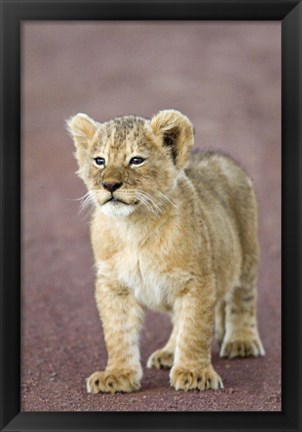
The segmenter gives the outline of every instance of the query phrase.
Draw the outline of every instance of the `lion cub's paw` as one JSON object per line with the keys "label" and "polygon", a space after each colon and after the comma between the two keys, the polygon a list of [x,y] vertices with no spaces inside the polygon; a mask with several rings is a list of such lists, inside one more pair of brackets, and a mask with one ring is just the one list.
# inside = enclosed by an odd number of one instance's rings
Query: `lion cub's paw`
{"label": "lion cub's paw", "polygon": [[157,350],[150,356],[147,362],[147,367],[150,368],[162,369],[166,368],[170,368],[173,366],[174,356],[173,352],[171,352],[163,350]]}
{"label": "lion cub's paw", "polygon": [[221,378],[216,372],[211,365],[202,369],[192,370],[177,367],[173,367],[170,374],[170,381],[172,386],[174,386],[176,390],[182,390],[186,391],[195,389],[200,390],[213,389],[215,390],[223,388],[223,384]]}
{"label": "lion cub's paw", "polygon": [[245,336],[243,335],[237,336],[235,335],[229,338],[226,338],[223,343],[220,352],[220,357],[226,357],[230,358],[241,357],[247,357],[251,356],[256,357],[266,355],[261,341],[257,334],[250,335],[249,334]]}
{"label": "lion cub's paw", "polygon": [[130,371],[131,372],[109,371],[98,371],[94,373],[90,377],[86,379],[87,392],[90,393],[95,394],[100,392],[105,393],[109,393],[124,392],[126,393],[138,390],[140,387],[140,383],[137,377],[137,373]]}

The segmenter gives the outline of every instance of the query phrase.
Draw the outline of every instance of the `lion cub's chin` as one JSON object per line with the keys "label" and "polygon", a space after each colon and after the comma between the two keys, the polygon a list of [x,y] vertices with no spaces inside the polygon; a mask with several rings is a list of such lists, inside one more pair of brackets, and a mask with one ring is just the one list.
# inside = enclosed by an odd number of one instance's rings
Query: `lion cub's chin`
{"label": "lion cub's chin", "polygon": [[107,216],[119,216],[126,217],[133,213],[135,209],[135,205],[130,205],[115,201],[115,202],[110,201],[104,204],[100,207],[101,212]]}

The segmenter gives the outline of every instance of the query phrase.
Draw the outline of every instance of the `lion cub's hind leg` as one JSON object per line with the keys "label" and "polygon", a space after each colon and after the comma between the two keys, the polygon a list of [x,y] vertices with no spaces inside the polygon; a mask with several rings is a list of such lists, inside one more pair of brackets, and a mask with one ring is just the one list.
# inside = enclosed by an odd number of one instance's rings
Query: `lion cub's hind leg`
{"label": "lion cub's hind leg", "polygon": [[264,349],[258,333],[256,311],[256,304],[257,296],[256,287],[257,265],[256,260],[247,258],[243,266],[243,271],[241,277],[241,284],[232,289],[226,298],[225,317],[225,328],[226,330],[219,356],[232,358],[237,357],[243,357],[264,355]]}
{"label": "lion cub's hind leg", "polygon": [[242,256],[241,267],[238,284],[230,289],[225,298],[226,302],[225,315],[225,334],[219,356],[232,358],[264,355],[264,350],[258,333],[256,312],[258,267],[259,255],[257,212],[256,197],[250,181],[242,177],[241,192],[245,197],[244,206],[239,200],[234,202],[234,208],[241,246]]}
{"label": "lion cub's hind leg", "polygon": [[174,353],[176,344],[177,330],[177,325],[176,321],[172,316],[173,328],[169,340],[163,348],[152,353],[147,362],[147,368],[165,369],[169,369],[173,366],[174,358]]}
{"label": "lion cub's hind leg", "polygon": [[225,332],[225,308],[226,306],[225,301],[224,299],[217,303],[215,311],[215,339],[220,347],[222,343],[224,338]]}

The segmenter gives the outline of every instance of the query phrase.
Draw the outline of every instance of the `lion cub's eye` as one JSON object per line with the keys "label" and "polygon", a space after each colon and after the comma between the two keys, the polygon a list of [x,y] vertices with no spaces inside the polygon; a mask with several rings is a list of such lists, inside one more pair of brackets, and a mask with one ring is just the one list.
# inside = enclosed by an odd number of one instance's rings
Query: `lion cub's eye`
{"label": "lion cub's eye", "polygon": [[95,157],[97,158],[94,158],[95,163],[100,166],[104,166],[105,164],[105,159],[100,157]]}
{"label": "lion cub's eye", "polygon": [[134,157],[130,160],[129,164],[132,165],[138,165],[142,164],[145,160],[144,158],[140,157]]}

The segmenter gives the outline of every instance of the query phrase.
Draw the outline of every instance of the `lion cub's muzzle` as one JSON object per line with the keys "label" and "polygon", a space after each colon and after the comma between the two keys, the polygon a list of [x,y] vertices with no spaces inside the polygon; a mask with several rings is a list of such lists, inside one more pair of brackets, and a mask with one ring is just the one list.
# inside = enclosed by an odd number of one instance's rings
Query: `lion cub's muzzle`
{"label": "lion cub's muzzle", "polygon": [[106,200],[104,204],[108,203],[109,202],[119,202],[123,204],[129,204],[119,197],[115,196],[114,193],[114,192],[120,188],[123,184],[122,182],[103,182],[102,185],[103,186],[105,190],[109,191],[111,193],[111,197],[110,197]]}

